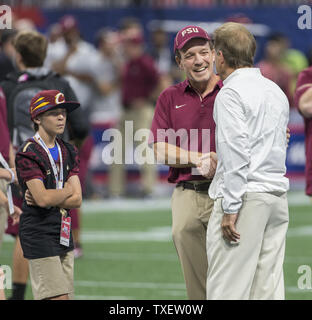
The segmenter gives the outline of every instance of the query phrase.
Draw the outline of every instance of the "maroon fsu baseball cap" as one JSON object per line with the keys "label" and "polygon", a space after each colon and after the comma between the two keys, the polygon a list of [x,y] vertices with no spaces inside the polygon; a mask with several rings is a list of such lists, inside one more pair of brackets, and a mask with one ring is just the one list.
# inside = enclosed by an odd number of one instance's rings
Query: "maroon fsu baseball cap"
{"label": "maroon fsu baseball cap", "polygon": [[54,108],[65,108],[69,114],[70,113],[80,106],[80,102],[70,101],[66,101],[63,93],[57,90],[45,90],[38,93],[32,98],[29,110],[30,115],[32,120],[36,117],[42,113]]}
{"label": "maroon fsu baseball cap", "polygon": [[182,49],[186,43],[190,40],[194,38],[202,38],[207,40],[211,40],[211,38],[206,31],[202,28],[198,26],[196,26],[190,25],[192,26],[187,26],[180,30],[177,34],[174,41],[174,53],[175,53],[177,49]]}

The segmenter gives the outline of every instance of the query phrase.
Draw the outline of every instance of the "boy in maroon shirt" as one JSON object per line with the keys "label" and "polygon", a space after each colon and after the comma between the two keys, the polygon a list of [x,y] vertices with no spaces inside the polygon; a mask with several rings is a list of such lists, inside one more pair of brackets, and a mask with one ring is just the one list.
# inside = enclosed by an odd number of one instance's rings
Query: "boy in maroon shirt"
{"label": "boy in maroon shirt", "polygon": [[79,102],[66,101],[64,94],[56,90],[43,90],[33,97],[29,110],[31,119],[34,123],[35,135],[31,138],[27,139],[20,148],[16,156],[16,169],[23,196],[23,212],[20,223],[19,234],[24,256],[28,259],[33,293],[35,299],[67,300],[73,297],[73,271],[74,266],[73,243],[71,228],[71,219],[68,212],[70,208],[78,208],[81,204],[81,188],[78,176],[79,172],[79,161],[77,149],[57,136],[63,134],[66,124],[67,114],[79,107]]}
{"label": "boy in maroon shirt", "polygon": [[[200,165],[202,155],[211,159],[212,168],[211,177],[216,166],[215,155],[215,125],[212,117],[214,100],[222,85],[220,78],[213,72],[214,52],[212,42],[208,34],[202,28],[195,26],[187,26],[179,31],[175,37],[174,50],[178,66],[185,71],[187,79],[183,82],[172,86],[162,92],[158,99],[151,129],[152,133],[148,142],[154,145],[154,150],[156,158],[170,166],[168,181],[177,184],[172,196],[172,230],[174,242],[182,267],[186,284],[187,294],[190,299],[202,300],[206,299],[206,278],[208,266],[206,248],[206,232],[209,217],[213,207],[213,200],[209,198],[208,193],[210,182],[194,170]],[[176,142],[176,135],[179,136]]]}

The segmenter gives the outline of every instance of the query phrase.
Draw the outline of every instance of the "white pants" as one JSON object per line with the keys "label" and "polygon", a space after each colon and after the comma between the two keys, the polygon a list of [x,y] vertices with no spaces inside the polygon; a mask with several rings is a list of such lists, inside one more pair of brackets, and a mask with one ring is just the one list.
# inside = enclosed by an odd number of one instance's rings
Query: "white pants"
{"label": "white pants", "polygon": [[240,243],[232,245],[224,239],[221,230],[221,223],[224,212],[221,205],[222,199],[217,199],[214,204],[214,208],[208,224],[207,235],[207,253],[209,264],[207,278],[207,300],[220,300],[267,299],[281,300],[285,298],[284,287],[283,265],[285,248],[285,242],[289,219],[288,212],[288,204],[286,194],[276,195],[269,193],[245,193],[243,200],[243,205],[239,213],[236,228],[240,235]]}

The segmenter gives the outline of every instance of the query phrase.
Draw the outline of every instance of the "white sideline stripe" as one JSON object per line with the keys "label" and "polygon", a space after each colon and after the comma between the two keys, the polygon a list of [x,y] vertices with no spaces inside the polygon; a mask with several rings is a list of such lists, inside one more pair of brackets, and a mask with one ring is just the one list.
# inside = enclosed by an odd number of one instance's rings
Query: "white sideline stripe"
{"label": "white sideline stripe", "polygon": [[289,205],[292,206],[303,206],[312,205],[311,198],[306,195],[305,195],[304,191],[301,192],[295,191],[291,192],[288,192],[287,196]]}
{"label": "white sideline stripe", "polygon": [[[176,283],[177,284],[171,283],[159,283],[137,282],[123,282],[101,281],[85,281],[75,281],[75,287],[87,287],[122,288],[146,289],[168,289],[164,291],[163,292],[169,295],[176,296],[183,296],[185,291],[185,285]],[[300,289],[294,286],[289,286],[285,288],[287,292],[296,293],[312,293],[312,289]],[[130,297],[120,297],[121,299],[126,298],[131,299]],[[81,296],[84,297],[94,297],[92,296]],[[171,289],[174,291],[169,291],[167,290]],[[119,297],[115,297],[117,301]],[[102,297],[100,296],[93,296],[96,297]],[[77,298],[78,296],[74,296]],[[104,299],[106,299],[103,295]],[[92,299],[94,298],[89,298]]]}
{"label": "white sideline stripe", "polygon": [[101,230],[86,231],[82,232],[82,242],[92,243],[97,242],[110,242],[115,241],[119,242],[130,241],[142,241],[146,242],[147,241],[168,242],[172,240],[171,231],[171,227],[161,227],[148,229],[147,231],[104,231],[106,230],[100,231]]}
{"label": "white sideline stripe", "polygon": [[[119,242],[123,242],[140,241],[145,242],[149,241],[154,242],[172,242],[171,228],[169,225],[164,227],[152,228],[145,231],[114,231],[102,230],[82,231],[82,242],[89,243]],[[288,238],[293,237],[311,237],[312,233],[312,226],[300,226],[302,227],[290,228],[288,229],[287,236]],[[3,242],[14,242],[14,238],[9,235],[4,235]]]}
{"label": "white sideline stripe", "polygon": [[[178,262],[178,258],[176,254],[164,253],[148,253],[150,254],[142,253],[115,252],[91,252],[85,251],[83,258],[93,260],[105,260],[128,261],[142,260],[147,261],[161,261],[174,262]],[[312,265],[312,256],[285,256],[285,263],[291,264],[304,265]],[[3,251],[0,256],[3,258],[12,258],[12,253]]]}
{"label": "white sideline stripe", "polygon": [[88,259],[103,260],[123,260],[121,261],[127,260],[131,261],[136,260],[144,260],[144,261],[148,260],[165,261],[169,261],[178,262],[178,258],[176,254],[156,253],[144,254],[146,253],[141,253],[109,252],[98,252],[100,253],[94,252],[89,252],[91,253],[86,252],[85,254],[84,252],[84,258]]}
{"label": "white sideline stripe", "polygon": [[[82,205],[82,209],[83,213],[89,214],[100,213],[111,213],[116,211],[125,212],[147,212],[157,210],[171,210],[171,198],[140,199],[127,199],[121,198],[110,200],[111,199],[97,200],[84,200]],[[290,206],[302,206],[311,205],[311,201],[309,197],[304,194],[304,191],[289,191],[288,194],[288,202]]]}
{"label": "white sideline stripe", "polygon": [[287,233],[287,237],[303,237],[307,236],[311,237],[312,233],[312,226],[300,226],[302,227],[290,228],[288,229]]}
{"label": "white sideline stripe", "polygon": [[167,290],[165,291],[161,291],[161,294],[165,296],[183,297],[186,297],[186,290],[185,292],[181,291],[173,290]]}
{"label": "white sideline stripe", "polygon": [[[146,260],[167,261],[178,262],[178,258],[177,254],[170,254],[154,253],[150,254],[140,253],[136,253],[114,252],[89,252],[91,253],[86,252],[83,257],[86,259],[105,260],[131,261],[136,260],[141,260],[148,261]],[[312,256],[286,256],[284,262],[289,263],[301,265],[312,265]],[[10,255],[1,254],[3,256],[11,256],[11,252]]]}
{"label": "white sideline stripe", "polygon": [[77,280],[79,281],[75,281],[75,287],[91,287],[112,288],[129,288],[150,289],[166,289],[181,290],[185,290],[185,285],[182,283],[164,283],[142,282],[125,282],[103,281],[93,281]]}
{"label": "white sideline stripe", "polygon": [[[121,242],[128,241],[150,241],[171,242],[172,240],[171,229],[170,225],[166,227],[152,228],[145,231],[137,231],[133,232],[129,231],[102,231],[98,230],[88,231],[82,232],[82,237],[83,241],[91,243],[94,242],[104,242],[117,241]],[[310,237],[312,234],[312,226],[299,226],[301,227],[289,228],[287,232],[287,237]]]}
{"label": "white sideline stripe", "polygon": [[290,286],[286,287],[286,292],[297,293],[303,293],[307,294],[308,293],[312,293],[312,289],[300,289],[297,287],[293,286]]}
{"label": "white sideline stripe", "polygon": [[92,295],[75,295],[74,299],[77,300],[133,300],[136,298],[125,296],[110,296]]}
{"label": "white sideline stripe", "polygon": [[285,263],[290,263],[304,265],[308,265],[312,264],[312,257],[310,256],[298,256],[287,257],[286,255],[285,259]]}
{"label": "white sideline stripe", "polygon": [[118,211],[123,212],[146,212],[158,210],[171,210],[171,198],[151,199],[124,199],[122,198],[117,200],[83,200],[82,207],[82,212],[88,214],[92,214],[101,212],[110,213]]}
{"label": "white sideline stripe", "polygon": [[[75,300],[132,300],[136,299],[134,297],[126,296],[112,296],[92,295],[75,295]],[[296,287],[286,287],[286,292],[291,293],[307,293],[312,292],[311,290],[302,290]],[[162,294],[169,296],[179,297],[183,297],[186,295],[181,292],[182,291],[177,291],[171,290],[173,291],[163,291]]]}
{"label": "white sideline stripe", "polygon": [[[112,296],[92,295],[75,295],[75,300],[132,300],[136,299],[134,297],[126,296]],[[179,297],[183,297],[186,295],[181,292],[182,291],[177,291],[171,290],[173,291],[163,291],[162,294],[169,296]],[[286,292],[293,293],[308,293],[312,290],[302,290],[296,287],[286,287]]]}

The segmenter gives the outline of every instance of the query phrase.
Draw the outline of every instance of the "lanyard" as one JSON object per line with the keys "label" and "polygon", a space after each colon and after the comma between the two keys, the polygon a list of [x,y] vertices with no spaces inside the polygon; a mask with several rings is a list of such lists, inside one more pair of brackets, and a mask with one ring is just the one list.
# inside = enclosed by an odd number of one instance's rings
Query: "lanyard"
{"label": "lanyard", "polygon": [[12,176],[12,180],[11,181],[7,186],[7,196],[8,200],[9,210],[10,215],[12,215],[14,213],[14,209],[12,193],[11,183],[14,181],[14,175],[11,169],[10,169],[8,164],[0,152],[0,162],[4,168],[10,171]]}
{"label": "lanyard", "polygon": [[46,145],[45,143],[40,136],[38,132],[37,132],[34,137],[34,138],[43,148],[46,152],[48,156],[55,178],[56,182],[56,188],[58,189],[62,189],[63,187],[63,163],[61,149],[57,141],[55,141],[56,144],[58,149],[60,161],[60,169],[59,174],[58,176],[58,172],[56,164],[51,154],[49,149]]}

